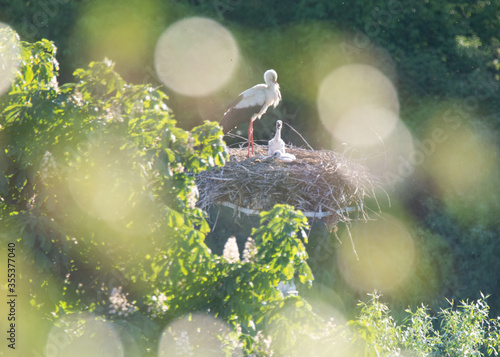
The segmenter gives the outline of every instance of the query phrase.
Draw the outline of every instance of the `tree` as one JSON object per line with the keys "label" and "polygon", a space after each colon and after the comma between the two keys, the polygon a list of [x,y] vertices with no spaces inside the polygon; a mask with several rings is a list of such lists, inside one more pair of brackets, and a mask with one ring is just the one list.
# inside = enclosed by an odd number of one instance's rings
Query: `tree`
{"label": "tree", "polygon": [[[19,263],[23,268],[18,280],[35,315],[61,328],[81,312],[90,313],[91,318],[77,318],[89,327],[105,318],[122,337],[127,351],[132,355],[155,355],[164,328],[185,315],[198,312],[221,320],[230,327],[225,338],[236,331],[236,342],[225,347],[227,354],[236,348],[257,352],[268,334],[275,349],[285,351],[293,347],[293,337],[314,328],[316,320],[308,304],[299,297],[284,297],[276,288],[279,282],[297,279],[302,285],[310,285],[313,278],[308,266],[305,248],[307,222],[304,216],[288,206],[278,206],[262,215],[262,226],[254,232],[255,246],[244,262],[230,262],[211,253],[203,241],[209,229],[205,213],[196,207],[197,195],[195,175],[203,170],[223,165],[228,157],[221,130],[216,123],[206,122],[188,131],[178,128],[172,113],[166,104],[167,96],[160,90],[147,85],[129,85],[115,72],[111,61],[91,62],[88,68],[75,70],[75,82],[58,86],[54,44],[46,40],[33,43],[22,42],[8,29],[0,33],[0,50],[12,45],[19,50],[12,52],[15,76],[10,92],[1,98],[0,115],[0,220],[3,246],[13,242],[19,251]],[[43,333],[27,349],[41,350],[47,342]],[[220,343],[209,348],[219,351]],[[68,339],[69,346],[79,339]]]}

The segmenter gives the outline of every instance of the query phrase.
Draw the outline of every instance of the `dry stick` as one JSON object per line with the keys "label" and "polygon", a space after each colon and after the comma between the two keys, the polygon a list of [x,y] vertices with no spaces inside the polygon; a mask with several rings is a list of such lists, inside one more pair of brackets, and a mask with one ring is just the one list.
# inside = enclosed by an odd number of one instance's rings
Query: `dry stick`
{"label": "dry stick", "polygon": [[359,261],[359,257],[357,252],[355,246],[351,232],[348,224],[345,224],[351,243],[353,251],[356,257],[357,261]]}
{"label": "dry stick", "polygon": [[212,231],[213,233],[215,229],[217,224],[221,208],[220,209],[220,205],[218,211],[214,225],[212,229]]}
{"label": "dry stick", "polygon": [[300,136],[300,137],[307,145],[310,149],[311,151],[315,151],[314,150],[304,138],[302,135],[289,124],[285,122],[285,124],[293,130],[296,134]]}

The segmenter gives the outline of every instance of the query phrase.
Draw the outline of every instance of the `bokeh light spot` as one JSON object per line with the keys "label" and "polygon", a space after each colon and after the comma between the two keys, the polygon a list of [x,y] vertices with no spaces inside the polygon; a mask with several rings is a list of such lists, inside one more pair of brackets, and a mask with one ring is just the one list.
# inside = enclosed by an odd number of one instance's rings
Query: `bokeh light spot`
{"label": "bokeh light spot", "polygon": [[166,86],[179,93],[189,96],[205,96],[217,90],[230,79],[239,60],[239,52],[236,42],[230,32],[213,20],[197,17],[194,17],[178,21],[167,28],[158,41],[155,53],[155,65],[158,76]]}
{"label": "bokeh light spot", "polygon": [[367,163],[367,165],[372,173],[383,178],[383,183],[391,188],[403,182],[413,175],[417,164],[421,164],[420,160],[416,162],[414,157],[417,152],[412,134],[403,122],[399,120],[391,134],[388,136],[376,146],[370,147],[373,153]]}
{"label": "bokeh light spot", "polygon": [[395,127],[398,121],[397,116],[391,111],[384,108],[371,105],[366,105],[350,110],[340,117],[336,125],[336,129],[334,135],[341,140],[356,146],[369,146],[377,144],[384,138],[388,137]]}
{"label": "bokeh light spot", "polygon": [[[90,152],[82,151],[78,167],[68,173],[68,185],[70,193],[79,207],[88,214],[96,218],[104,221],[111,227],[117,230],[125,230],[124,224],[134,221],[139,233],[147,222],[143,213],[151,214],[143,211],[144,209],[142,202],[147,202],[148,198],[143,189],[144,182],[128,160],[125,153],[117,149],[121,142],[118,138],[109,137],[107,143],[97,143],[94,150]],[[127,230],[130,234],[132,231]]]}
{"label": "bokeh light spot", "polygon": [[[498,154],[495,150],[496,146],[484,138],[477,132],[465,126],[459,128],[446,130],[442,136],[442,142],[436,144],[434,151],[430,156],[426,167],[428,171],[438,184],[444,196],[451,195],[463,195],[467,196],[468,192],[473,192],[488,176],[490,172],[496,164],[498,158]],[[431,130],[436,131],[440,128],[435,127]]]}
{"label": "bokeh light spot", "polygon": [[82,61],[81,66],[86,66],[89,60],[101,60],[106,57],[117,63],[121,68],[130,68],[146,66],[145,55],[154,44],[154,40],[157,35],[155,31],[155,21],[159,5],[157,0],[146,0],[139,2],[127,1],[119,2],[108,0],[89,0],[84,3],[72,31],[72,41],[79,43],[72,54],[77,62]]}
{"label": "bokeh light spot", "polygon": [[[415,251],[413,240],[405,226],[395,218],[383,214],[382,219],[358,224],[352,235],[359,260],[354,253],[350,244],[342,244],[337,253],[337,260],[341,273],[348,284],[361,291],[368,292],[378,289],[384,291],[391,291],[399,287],[403,283],[413,267]],[[349,236],[342,236],[342,242],[349,242]]]}
{"label": "bokeh light spot", "polygon": [[[232,331],[227,324],[220,320],[212,316],[199,313],[188,315],[176,320],[166,327],[160,339],[158,353],[158,357],[165,357],[175,355],[197,356],[204,357],[220,356],[224,345],[223,339],[227,339]],[[240,348],[235,346],[232,356],[242,356],[242,352]]]}
{"label": "bokeh light spot", "polygon": [[[392,189],[406,180],[413,175],[418,166],[423,164],[420,152],[416,149],[413,137],[406,125],[399,119],[394,128],[389,135],[384,138],[378,137],[378,141],[368,147],[360,148],[353,145],[351,147],[359,150],[352,150],[349,154],[351,159],[360,161],[374,175],[381,178],[381,183],[384,189]],[[334,148],[342,148],[341,142],[334,142]]]}
{"label": "bokeh light spot", "polygon": [[71,174],[69,182],[71,192],[75,200],[82,209],[91,215],[110,222],[117,220],[128,215],[132,211],[127,199],[133,191],[130,185],[134,185],[125,177],[120,177],[116,176],[117,172],[109,172],[106,167],[91,167],[80,170],[77,170]]}
{"label": "bokeh light spot", "polygon": [[0,38],[0,95],[8,91],[15,77],[16,71],[20,64],[20,61],[18,55],[20,48],[19,41],[13,30],[7,25],[0,22],[0,31],[5,35]]}
{"label": "bokeh light spot", "polygon": [[318,112],[323,124],[338,141],[358,146],[369,146],[391,134],[398,121],[399,111],[399,103],[396,89],[390,80],[378,70],[371,66],[360,64],[349,64],[336,69],[326,76],[320,85],[317,102]]}
{"label": "bokeh light spot", "polygon": [[77,313],[64,316],[56,322],[49,333],[45,349],[45,354],[47,357],[64,356],[85,357],[89,356],[96,357],[121,357],[124,355],[122,343],[112,323],[88,313]]}

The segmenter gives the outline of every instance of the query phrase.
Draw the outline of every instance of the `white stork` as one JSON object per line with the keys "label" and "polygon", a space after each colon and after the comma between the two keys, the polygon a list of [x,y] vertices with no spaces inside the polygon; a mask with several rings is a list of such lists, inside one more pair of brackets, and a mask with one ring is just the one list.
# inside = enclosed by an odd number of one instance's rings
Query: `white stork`
{"label": "white stork", "polygon": [[277,81],[278,75],[272,68],[264,73],[264,78],[265,84],[258,84],[242,92],[234,102],[229,107],[224,114],[220,122],[225,134],[242,122],[250,118],[248,133],[248,157],[250,157],[250,149],[254,155],[253,144],[253,123],[256,119],[260,119],[270,106],[276,108],[281,100],[281,95]]}
{"label": "white stork", "polygon": [[285,153],[285,143],[281,138],[282,121],[281,120],[277,120],[276,125],[276,132],[274,138],[269,141],[268,144],[268,155],[272,156],[276,151],[280,151],[281,153]]}

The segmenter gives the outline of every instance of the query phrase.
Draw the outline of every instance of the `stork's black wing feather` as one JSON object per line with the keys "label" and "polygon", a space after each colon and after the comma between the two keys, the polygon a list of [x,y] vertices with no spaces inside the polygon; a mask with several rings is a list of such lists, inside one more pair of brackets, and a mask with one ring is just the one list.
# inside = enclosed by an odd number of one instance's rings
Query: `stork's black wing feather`
{"label": "stork's black wing feather", "polygon": [[240,94],[232,104],[228,107],[219,123],[223,128],[225,134],[243,122],[250,121],[252,115],[259,112],[266,101],[266,95],[264,90],[267,86],[259,84],[251,88],[246,90]]}
{"label": "stork's black wing feather", "polygon": [[224,134],[225,133],[226,133],[231,129],[234,127],[230,128],[231,124],[231,120],[230,119],[232,115],[230,113],[231,109],[233,109],[235,105],[236,105],[243,99],[243,95],[241,93],[226,109],[220,121],[219,120],[219,125],[223,127]]}
{"label": "stork's black wing feather", "polygon": [[256,113],[258,113],[261,107],[259,105],[254,107],[238,108],[231,108],[225,112],[223,117],[220,122],[221,127],[222,126],[224,134],[228,133],[231,130],[235,128],[242,123],[247,122],[249,123],[252,116]]}

